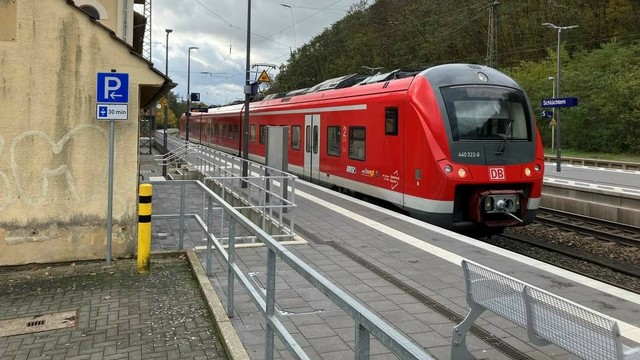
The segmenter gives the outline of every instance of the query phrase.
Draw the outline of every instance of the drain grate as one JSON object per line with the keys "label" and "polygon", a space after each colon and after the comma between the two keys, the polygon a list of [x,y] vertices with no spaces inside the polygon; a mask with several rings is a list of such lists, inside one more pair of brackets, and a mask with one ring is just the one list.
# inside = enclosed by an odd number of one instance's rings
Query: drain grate
{"label": "drain grate", "polygon": [[77,310],[58,313],[38,315],[14,319],[0,320],[0,337],[4,337],[31,333],[47,331],[59,329],[77,327],[78,314]]}

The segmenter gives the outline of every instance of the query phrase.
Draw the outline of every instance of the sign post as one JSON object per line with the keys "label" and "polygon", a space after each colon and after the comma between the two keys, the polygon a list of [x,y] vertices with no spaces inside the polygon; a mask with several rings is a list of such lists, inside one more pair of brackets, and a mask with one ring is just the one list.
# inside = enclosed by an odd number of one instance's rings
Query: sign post
{"label": "sign post", "polygon": [[107,252],[106,257],[107,265],[111,265],[112,226],[113,192],[114,152],[115,120],[128,120],[128,106],[129,74],[125,73],[120,73],[113,72],[109,73],[97,73],[96,105],[96,120],[109,120],[110,124],[109,139],[108,191],[107,226]]}
{"label": "sign post", "polygon": [[[558,126],[557,137],[558,135],[557,148],[557,156],[556,160],[557,166],[557,172],[561,172],[561,158],[560,135],[560,111],[555,109],[556,108],[573,107],[578,106],[578,99],[574,97],[560,98],[556,98],[552,98],[542,99],[541,104],[541,108],[555,108],[553,113],[557,116],[552,119],[551,126],[552,124],[552,150],[553,148],[553,130],[556,125]],[[543,118],[545,115],[545,111],[543,111]]]}

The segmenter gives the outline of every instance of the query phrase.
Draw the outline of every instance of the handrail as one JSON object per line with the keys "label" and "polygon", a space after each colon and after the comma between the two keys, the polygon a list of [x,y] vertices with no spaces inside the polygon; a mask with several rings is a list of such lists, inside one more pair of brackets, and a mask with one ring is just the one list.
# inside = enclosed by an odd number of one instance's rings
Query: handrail
{"label": "handrail", "polygon": [[[295,359],[309,359],[309,357],[275,315],[275,304],[276,262],[278,257],[353,318],[356,326],[355,349],[355,358],[360,359],[368,359],[370,352],[370,340],[371,334],[401,359],[432,359],[429,355],[419,346],[396,330],[382,319],[309,266],[263,230],[248,219],[200,181],[177,180],[175,181],[150,181],[155,186],[181,186],[182,199],[179,214],[171,215],[181,217],[180,237],[182,240],[184,229],[183,220],[186,215],[184,202],[185,186],[193,184],[202,189],[207,201],[206,222],[197,214],[192,215],[207,236],[207,253],[206,268],[208,276],[212,276],[212,250],[213,246],[219,251],[227,266],[228,274],[226,311],[229,317],[234,317],[234,282],[236,277],[265,317],[266,330],[265,359],[273,359],[275,350],[274,338],[277,334]],[[267,265],[267,278],[266,293],[263,299],[262,292],[257,289],[236,263],[236,225],[240,226],[264,244],[268,248]],[[217,208],[221,208],[223,218],[229,218],[227,251],[210,229],[212,230],[214,202]],[[152,220],[159,216],[152,215]]]}
{"label": "handrail", "polygon": [[170,165],[182,161],[189,155],[193,152],[192,148],[188,143],[184,143],[184,144],[162,155],[155,155],[156,162],[160,165]]}

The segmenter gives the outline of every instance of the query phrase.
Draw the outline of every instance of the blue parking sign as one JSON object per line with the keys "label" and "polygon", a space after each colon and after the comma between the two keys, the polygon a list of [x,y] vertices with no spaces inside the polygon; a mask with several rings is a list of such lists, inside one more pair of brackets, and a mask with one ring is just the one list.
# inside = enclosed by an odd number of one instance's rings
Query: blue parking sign
{"label": "blue parking sign", "polygon": [[129,74],[125,73],[97,73],[97,79],[96,102],[108,104],[111,103],[128,103]]}

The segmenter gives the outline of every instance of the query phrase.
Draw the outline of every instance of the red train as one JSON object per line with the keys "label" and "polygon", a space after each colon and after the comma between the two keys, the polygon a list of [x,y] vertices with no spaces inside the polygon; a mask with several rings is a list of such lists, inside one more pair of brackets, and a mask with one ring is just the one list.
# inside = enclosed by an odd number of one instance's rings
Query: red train
{"label": "red train", "polygon": [[[266,126],[287,126],[289,133],[288,155],[289,171],[309,181],[382,199],[425,221],[454,230],[485,229],[499,232],[505,227],[532,223],[540,202],[544,170],[543,149],[530,102],[522,88],[511,78],[493,68],[466,64],[449,64],[432,67],[418,73],[409,74],[398,71],[373,76],[363,80],[355,75],[329,80],[311,88],[250,103],[249,150],[251,160],[264,161]],[[231,153],[240,154],[243,114],[243,104],[208,109],[208,113],[192,113],[190,119],[190,141],[206,144]],[[185,136],[185,115],[181,119],[181,135]]]}

